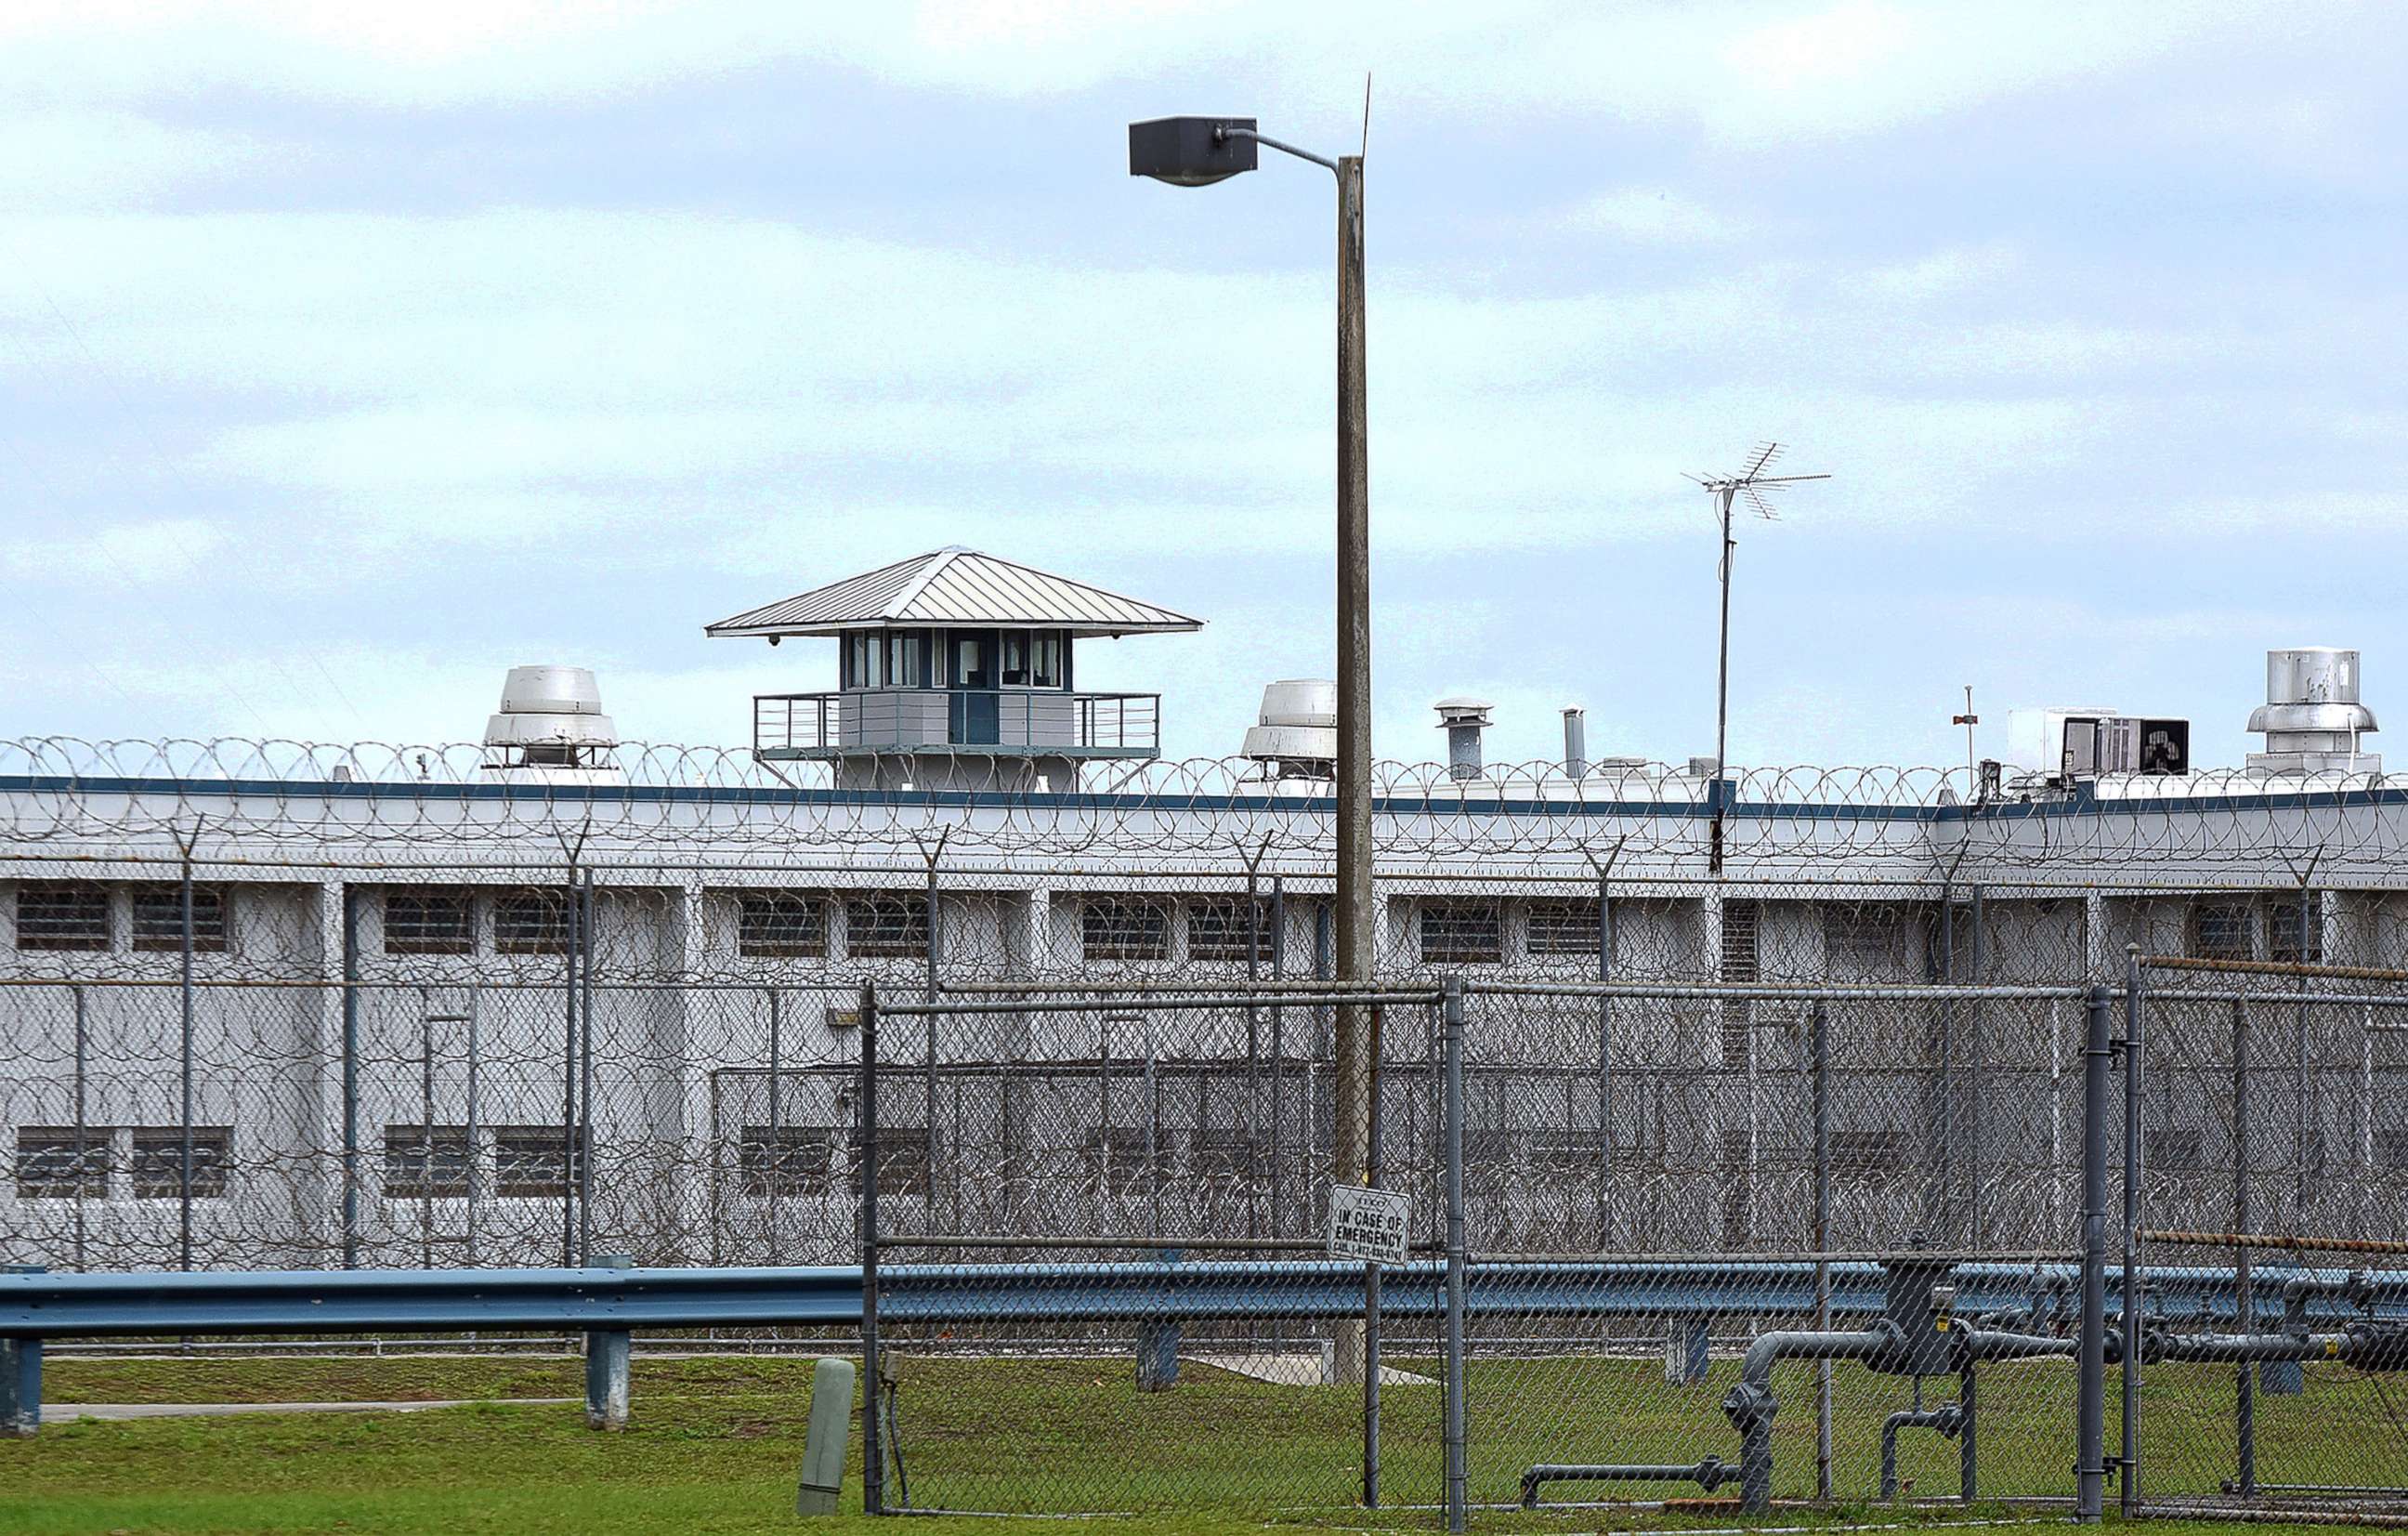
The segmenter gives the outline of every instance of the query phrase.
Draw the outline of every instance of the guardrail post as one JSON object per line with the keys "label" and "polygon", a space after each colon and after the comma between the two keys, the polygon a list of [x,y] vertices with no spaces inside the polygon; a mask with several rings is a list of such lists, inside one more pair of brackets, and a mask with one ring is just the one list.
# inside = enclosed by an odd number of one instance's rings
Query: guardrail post
{"label": "guardrail post", "polygon": [[[39,1336],[0,1337],[0,1437],[31,1438],[37,1432],[40,1421],[41,1382],[43,1341]],[[0,1266],[0,1272],[32,1274],[46,1272],[41,1266]]]}
{"label": "guardrail post", "polygon": [[[622,1430],[627,1426],[630,1413],[631,1386],[631,1333],[623,1329],[598,1329],[586,1333],[586,1420],[590,1428],[600,1430]],[[630,1270],[634,1262],[630,1255],[597,1256],[589,1268],[610,1270]]]}
{"label": "guardrail post", "polygon": [[[1137,1354],[1137,1389],[1145,1392],[1168,1391],[1177,1385],[1179,1378],[1179,1354],[1182,1334],[1181,1325],[1176,1319],[1152,1318],[1141,1321],[1138,1332]],[[1168,1270],[1178,1265],[1183,1255],[1178,1247],[1156,1250],[1154,1258]]]}

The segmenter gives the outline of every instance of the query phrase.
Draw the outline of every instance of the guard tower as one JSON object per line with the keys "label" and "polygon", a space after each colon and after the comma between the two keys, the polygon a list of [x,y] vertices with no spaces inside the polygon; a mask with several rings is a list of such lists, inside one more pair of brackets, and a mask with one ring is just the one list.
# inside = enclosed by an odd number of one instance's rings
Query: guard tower
{"label": "guard tower", "polygon": [[833,637],[839,641],[839,688],[826,693],[755,696],[752,751],[762,760],[829,760],[839,788],[1077,788],[1080,764],[1096,759],[1150,759],[1158,755],[1159,695],[1076,692],[1074,645],[1078,639],[1197,630],[1200,620],[959,546],[909,558],[706,626],[708,636],[728,638]]}

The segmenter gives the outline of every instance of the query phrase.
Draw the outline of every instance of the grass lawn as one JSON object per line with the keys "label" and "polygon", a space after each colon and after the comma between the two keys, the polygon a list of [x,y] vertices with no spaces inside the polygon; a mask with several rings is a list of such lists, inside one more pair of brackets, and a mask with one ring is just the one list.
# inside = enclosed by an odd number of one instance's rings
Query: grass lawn
{"label": "grass lawn", "polygon": [[[50,1426],[32,1442],[0,1442],[0,1532],[556,1532],[788,1530],[807,1415],[810,1360],[742,1357],[637,1361],[634,1426],[623,1435],[591,1433],[575,1405],[493,1405],[398,1415],[264,1415]],[[1209,1533],[1288,1525],[1431,1529],[1428,1510],[1359,1510],[1359,1398],[1349,1390],[1273,1386],[1191,1364],[1172,1393],[1135,1393],[1126,1358],[1002,1361],[910,1357],[903,1364],[900,1442],[914,1503],[953,1508],[1124,1513],[1076,1529]],[[1656,1362],[1580,1359],[1477,1361],[1467,1384],[1473,1500],[1510,1503],[1530,1461],[1736,1459],[1737,1443],[1716,1406],[1737,1366],[1719,1358],[1707,1384],[1670,1387]],[[51,1401],[259,1401],[580,1396],[582,1363],[572,1358],[52,1359],[45,1385]],[[2363,1383],[2327,1376],[2303,1396],[2259,1401],[2264,1477],[2352,1482],[2386,1464],[2408,1477],[2408,1461]],[[2072,1457],[2070,1372],[2051,1362],[1991,1368],[1981,1379],[1984,1497],[2067,1492]],[[2229,1368],[2167,1369],[2152,1379],[2150,1403],[2167,1459],[2155,1488],[2207,1492],[2229,1470]],[[1781,1513],[1778,1525],[1900,1517],[1874,1501],[1878,1423],[1912,1388],[1844,1366],[1835,1371],[1834,1508]],[[1393,1386],[1384,1391],[1383,1484],[1391,1503],[1427,1504],[1440,1491],[1439,1395],[1435,1387]],[[1778,1376],[1777,1493],[1812,1493],[1814,1452],[1813,1367],[1799,1365]],[[1727,1525],[1734,1512],[1713,1504],[1668,1514],[1626,1511],[1474,1512],[1477,1529]],[[1956,1447],[1925,1431],[1902,1443],[1901,1469],[1920,1497],[1956,1492]],[[929,1518],[882,1532],[1011,1529],[990,1521]],[[1631,1498],[1696,1497],[1696,1488],[1625,1485]],[[857,1516],[817,1522],[830,1531],[867,1528]],[[1953,1380],[1926,1384],[1931,1400],[1954,1396]],[[848,1490],[859,1507],[858,1435]]]}

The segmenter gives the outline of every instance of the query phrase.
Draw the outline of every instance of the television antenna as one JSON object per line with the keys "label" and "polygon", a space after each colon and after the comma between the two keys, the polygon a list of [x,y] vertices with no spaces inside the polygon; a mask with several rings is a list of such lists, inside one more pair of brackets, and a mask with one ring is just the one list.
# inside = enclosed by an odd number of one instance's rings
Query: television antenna
{"label": "television antenna", "polygon": [[1779,520],[1771,499],[1776,488],[1804,481],[1828,480],[1828,474],[1774,474],[1770,472],[1784,451],[1783,443],[1768,440],[1756,446],[1745,469],[1735,475],[1688,477],[1713,496],[1721,541],[1718,573],[1721,598],[1717,674],[1716,731],[1709,854],[1709,871],[1719,874],[1723,868],[1725,816],[1729,793],[1727,773],[1727,725],[1731,572],[1735,550],[1734,506],[1742,501],[1762,521]]}

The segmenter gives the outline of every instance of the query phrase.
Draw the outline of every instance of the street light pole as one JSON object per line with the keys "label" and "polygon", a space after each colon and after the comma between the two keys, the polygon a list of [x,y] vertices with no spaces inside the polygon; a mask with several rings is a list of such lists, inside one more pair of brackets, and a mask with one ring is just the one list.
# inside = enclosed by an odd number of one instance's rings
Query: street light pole
{"label": "street light pole", "polygon": [[[1376,960],[1372,886],[1369,560],[1363,156],[1328,159],[1262,135],[1250,118],[1171,118],[1130,124],[1130,172],[1182,186],[1204,186],[1255,168],[1259,145],[1330,169],[1337,182],[1337,848],[1334,916],[1336,980],[1354,991],[1373,983]],[[1332,1082],[1333,1130],[1329,1173],[1333,1184],[1364,1184],[1369,1176],[1371,1098],[1376,1091],[1372,1010],[1346,1002],[1334,1010]],[[1359,1384],[1365,1368],[1360,1324],[1334,1328],[1333,1379],[1338,1384]]]}

